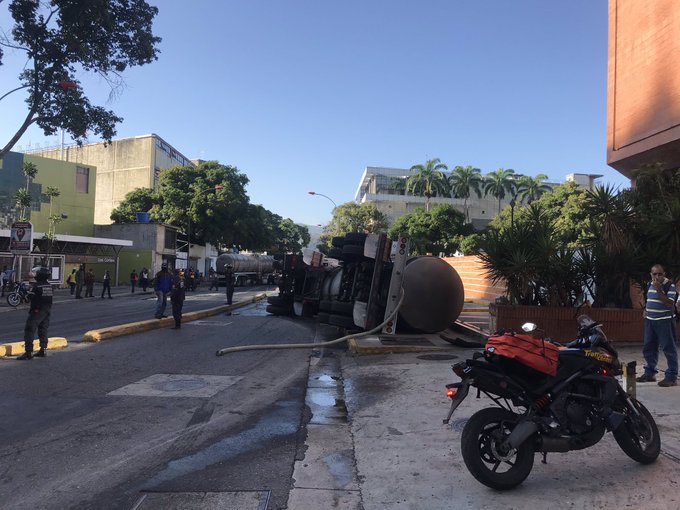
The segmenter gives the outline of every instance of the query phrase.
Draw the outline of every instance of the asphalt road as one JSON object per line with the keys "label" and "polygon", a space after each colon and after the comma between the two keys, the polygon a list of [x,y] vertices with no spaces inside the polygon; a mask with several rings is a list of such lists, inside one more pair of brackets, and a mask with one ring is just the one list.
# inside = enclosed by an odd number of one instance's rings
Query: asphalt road
{"label": "asphalt road", "polygon": [[[250,500],[250,506],[238,505],[245,510],[268,500],[268,509],[285,508],[294,464],[310,414],[304,403],[311,350],[262,350],[215,357],[215,351],[225,346],[272,343],[312,343],[318,335],[315,322],[266,316],[262,302],[228,313],[185,324],[179,332],[166,328],[105,341],[97,344],[71,343],[67,349],[48,352],[48,358],[25,361],[0,360],[0,505],[4,509],[132,509],[143,495],[214,493],[238,501]],[[84,300],[55,307],[54,330],[79,331],[113,323],[113,319],[135,320],[148,317],[153,302],[135,298],[97,302]],[[12,312],[0,314],[4,338]],[[109,309],[116,317],[101,312]]]}
{"label": "asphalt road", "polygon": [[[100,299],[101,287],[95,287],[94,298],[75,300],[67,290],[57,290],[50,320],[49,336],[67,337],[69,342],[81,340],[86,331],[131,322],[153,319],[156,305],[156,295],[152,292],[143,293],[139,292],[131,293],[123,287],[114,290],[112,299]],[[22,340],[28,305],[23,304],[16,308],[9,307],[3,297],[0,306],[0,344]],[[187,298],[184,304],[183,313],[227,304],[224,290],[208,292],[206,284],[195,292],[187,292]],[[273,291],[273,286],[250,286],[237,288],[234,295],[234,303],[266,290]],[[172,315],[171,305],[168,298],[166,310],[168,316]]]}

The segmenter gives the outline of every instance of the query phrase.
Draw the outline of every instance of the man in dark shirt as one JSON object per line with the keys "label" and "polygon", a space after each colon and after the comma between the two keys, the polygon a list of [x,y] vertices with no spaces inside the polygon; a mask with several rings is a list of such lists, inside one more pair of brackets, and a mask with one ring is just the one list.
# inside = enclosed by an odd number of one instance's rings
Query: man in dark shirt
{"label": "man in dark shirt", "polygon": [[[52,287],[48,282],[48,278],[50,274],[49,269],[42,267],[37,267],[32,270],[35,280],[29,292],[30,300],[30,304],[29,315],[26,322],[24,331],[25,353],[17,358],[19,360],[30,360],[34,357],[46,357],[46,351],[48,344],[48,338],[47,333],[49,325],[53,298],[53,292]],[[37,330],[40,346],[39,351],[33,356],[33,341]]]}

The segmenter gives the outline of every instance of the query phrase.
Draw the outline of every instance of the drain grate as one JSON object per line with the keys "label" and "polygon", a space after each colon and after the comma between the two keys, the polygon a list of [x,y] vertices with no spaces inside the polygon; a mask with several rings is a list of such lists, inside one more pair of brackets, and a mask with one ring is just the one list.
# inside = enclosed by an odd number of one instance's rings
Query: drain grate
{"label": "drain grate", "polygon": [[267,510],[270,495],[270,491],[240,491],[236,492],[152,492],[144,493],[131,510],[201,510],[209,508],[220,509],[259,510]]}

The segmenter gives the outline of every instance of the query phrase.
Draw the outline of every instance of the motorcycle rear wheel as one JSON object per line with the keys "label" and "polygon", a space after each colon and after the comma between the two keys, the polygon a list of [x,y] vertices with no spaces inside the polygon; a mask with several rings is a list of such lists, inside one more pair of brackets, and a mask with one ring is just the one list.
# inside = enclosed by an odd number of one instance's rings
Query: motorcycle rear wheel
{"label": "motorcycle rear wheel", "polygon": [[7,302],[10,306],[15,307],[16,307],[20,304],[22,300],[21,297],[18,292],[11,292],[11,293],[7,295]]}
{"label": "motorcycle rear wheel", "polygon": [[632,401],[642,416],[635,415],[631,410],[628,411],[624,422],[613,432],[614,438],[626,455],[637,462],[644,464],[649,464],[654,462],[660,454],[660,435],[656,424],[652,416],[643,404],[633,398]]}
{"label": "motorcycle rear wheel", "polygon": [[517,415],[505,409],[497,408],[486,408],[475,413],[468,421],[463,430],[461,441],[461,450],[464,462],[472,475],[481,483],[496,490],[509,490],[521,484],[531,472],[534,461],[534,449],[532,440],[527,440],[515,450],[504,451],[501,444],[511,433],[518,419]]}

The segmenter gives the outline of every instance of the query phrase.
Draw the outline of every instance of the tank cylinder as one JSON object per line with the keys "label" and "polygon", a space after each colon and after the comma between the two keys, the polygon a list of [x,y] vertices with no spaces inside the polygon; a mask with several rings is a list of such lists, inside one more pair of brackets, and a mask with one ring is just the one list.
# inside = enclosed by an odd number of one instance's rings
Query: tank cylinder
{"label": "tank cylinder", "polygon": [[461,278],[453,267],[440,258],[423,256],[411,259],[405,265],[403,277],[404,299],[399,312],[397,326],[401,324],[412,330],[427,333],[435,333],[444,330],[453,324],[462,312],[464,303],[464,288]]}

